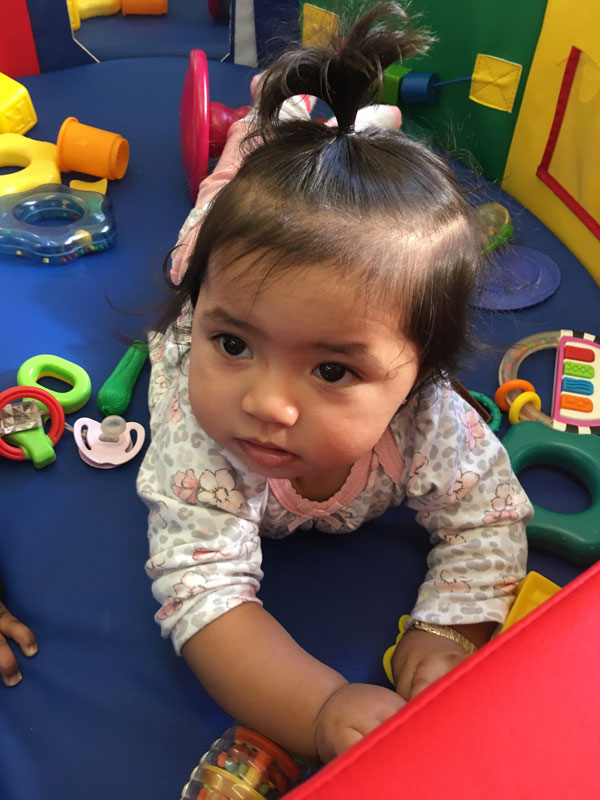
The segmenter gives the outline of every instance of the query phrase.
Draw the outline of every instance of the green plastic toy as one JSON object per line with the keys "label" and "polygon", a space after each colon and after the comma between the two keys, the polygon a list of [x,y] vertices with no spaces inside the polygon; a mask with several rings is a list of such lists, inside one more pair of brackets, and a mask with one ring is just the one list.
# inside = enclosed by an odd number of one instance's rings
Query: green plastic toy
{"label": "green plastic toy", "polygon": [[97,398],[97,404],[100,411],[106,415],[123,415],[130,403],[133,390],[138,377],[146,361],[148,353],[148,345],[142,340],[135,340],[118,363],[114,370],[99,390]]}

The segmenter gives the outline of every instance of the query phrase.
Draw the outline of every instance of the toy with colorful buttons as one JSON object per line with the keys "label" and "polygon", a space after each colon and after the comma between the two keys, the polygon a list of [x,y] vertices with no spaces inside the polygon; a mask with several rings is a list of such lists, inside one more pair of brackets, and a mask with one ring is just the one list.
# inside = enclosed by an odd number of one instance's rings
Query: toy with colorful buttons
{"label": "toy with colorful buttons", "polygon": [[240,726],[234,726],[226,731],[209,749],[192,773],[181,794],[181,800],[277,800],[308,776],[310,765],[306,760],[295,759],[272,741],[250,729]]}
{"label": "toy with colorful buttons", "polygon": [[[541,333],[524,338],[511,347],[502,359],[499,370],[499,388],[494,399],[502,411],[508,411],[511,424],[527,419],[540,422],[556,430],[578,433],[600,435],[600,337],[593,334],[570,330],[561,330]],[[526,357],[540,350],[550,348],[557,349],[552,410],[551,417],[541,411],[541,399],[529,382],[518,379],[518,369]]]}
{"label": "toy with colorful buttons", "polygon": [[[536,464],[548,465],[571,473],[584,483],[591,497],[591,504],[581,512],[569,514],[552,511],[534,503],[534,517],[527,527],[527,535],[531,544],[578,564],[589,565],[600,559],[600,414],[600,337],[579,331],[561,330],[541,333],[521,339],[507,351],[499,367],[499,387],[495,396],[496,404],[507,413],[512,426],[503,440],[515,472]],[[557,351],[551,416],[541,411],[541,399],[531,382],[518,378],[518,369],[526,357],[540,350],[551,348]]]}

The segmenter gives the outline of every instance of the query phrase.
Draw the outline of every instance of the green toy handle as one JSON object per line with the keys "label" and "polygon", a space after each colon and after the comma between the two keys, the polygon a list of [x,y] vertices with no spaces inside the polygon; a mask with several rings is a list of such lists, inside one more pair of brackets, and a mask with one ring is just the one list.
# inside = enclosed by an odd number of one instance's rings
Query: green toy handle
{"label": "green toy handle", "polygon": [[98,391],[97,404],[100,411],[106,415],[123,415],[130,403],[134,386],[147,358],[148,350],[147,344],[142,340],[135,340],[118,363],[109,377]]}

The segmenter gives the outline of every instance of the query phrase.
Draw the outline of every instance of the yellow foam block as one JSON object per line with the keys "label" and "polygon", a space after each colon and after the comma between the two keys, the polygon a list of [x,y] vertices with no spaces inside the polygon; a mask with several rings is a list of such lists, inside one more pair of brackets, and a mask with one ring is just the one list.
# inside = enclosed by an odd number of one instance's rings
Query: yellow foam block
{"label": "yellow foam block", "polygon": [[[559,237],[600,283],[600,239],[593,230],[595,221],[600,227],[600,159],[597,145],[600,135],[600,6],[597,0],[579,0],[575,12],[571,0],[548,0],[545,17],[527,82],[504,173],[502,186],[538,217]],[[562,197],[536,174],[547,146],[557,109],[557,102],[565,74],[565,68],[574,46],[581,51],[547,173],[561,187]],[[589,215],[593,225],[586,224],[565,200],[566,194]]]}
{"label": "yellow foam block", "polygon": [[512,110],[522,71],[522,65],[497,57],[484,54],[478,54],[472,76],[469,98],[473,101],[492,108],[510,113]]}
{"label": "yellow foam block", "polygon": [[305,46],[320,46],[328,44],[330,40],[338,34],[340,20],[338,15],[332,12],[311,4],[305,3],[303,7],[302,41]]}
{"label": "yellow foam block", "polygon": [[24,134],[37,123],[37,116],[28,92],[24,86],[5,74],[0,72],[0,133],[7,133]]}

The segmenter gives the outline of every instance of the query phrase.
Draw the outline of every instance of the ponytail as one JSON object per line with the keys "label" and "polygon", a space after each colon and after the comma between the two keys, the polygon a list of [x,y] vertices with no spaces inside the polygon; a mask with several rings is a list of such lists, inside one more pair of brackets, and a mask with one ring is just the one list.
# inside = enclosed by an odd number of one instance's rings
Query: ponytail
{"label": "ponytail", "polygon": [[327,103],[338,121],[338,134],[352,132],[357,112],[360,107],[372,101],[382,87],[385,69],[394,62],[425,52],[433,40],[429,33],[413,29],[404,9],[398,3],[386,2],[375,5],[350,28],[346,35],[333,38],[327,46],[315,47],[297,46],[281,55],[266,71],[261,78],[258,117],[262,135],[266,139],[272,138],[280,124],[278,112],[284,100],[296,94],[311,94]]}

